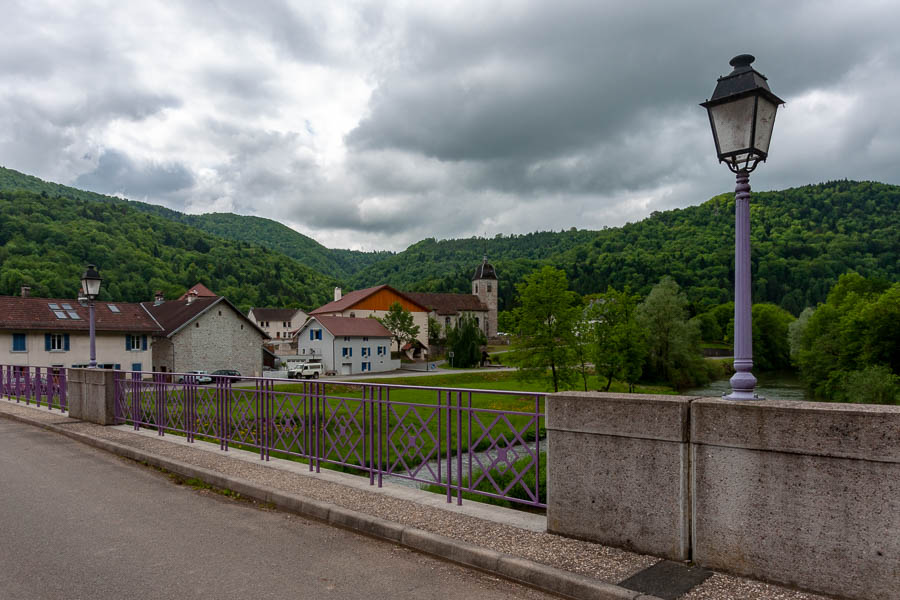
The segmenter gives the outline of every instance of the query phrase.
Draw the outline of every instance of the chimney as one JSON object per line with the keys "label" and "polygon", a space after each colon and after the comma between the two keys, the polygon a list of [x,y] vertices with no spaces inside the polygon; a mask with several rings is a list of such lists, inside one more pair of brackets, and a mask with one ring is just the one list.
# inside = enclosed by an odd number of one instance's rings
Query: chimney
{"label": "chimney", "polygon": [[30,286],[24,285],[22,286],[21,287],[21,296],[22,298],[26,298],[30,296],[30,292],[31,290]]}
{"label": "chimney", "polygon": [[335,287],[334,290],[334,301],[339,301],[342,297],[342,291],[341,287]]}
{"label": "chimney", "polygon": [[164,292],[160,290],[155,293],[154,304],[154,306],[158,306],[165,302],[164,293]]}
{"label": "chimney", "polygon": [[188,293],[187,302],[188,305],[192,304],[194,300],[196,300],[198,296],[198,292],[194,289],[193,289]]}

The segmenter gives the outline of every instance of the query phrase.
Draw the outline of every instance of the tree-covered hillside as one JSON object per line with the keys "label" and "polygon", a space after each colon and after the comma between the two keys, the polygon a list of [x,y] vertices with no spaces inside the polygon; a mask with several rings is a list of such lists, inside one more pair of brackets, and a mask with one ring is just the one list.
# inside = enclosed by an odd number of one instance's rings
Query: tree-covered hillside
{"label": "tree-covered hillside", "polygon": [[335,281],[291,259],[255,244],[222,239],[195,228],[135,209],[132,203],[117,200],[105,202],[65,196],[53,197],[46,193],[0,191],[0,295],[16,295],[22,285],[30,285],[34,296],[57,297],[76,297],[81,275],[87,263],[94,263],[100,268],[104,283],[101,298],[120,301],[151,301],[155,290],[163,290],[168,298],[179,296],[191,285],[201,282],[244,309],[254,306],[276,306],[312,308],[325,302],[331,295]]}
{"label": "tree-covered hillside", "polygon": [[[515,285],[546,263],[565,271],[573,290],[583,295],[604,292],[609,285],[621,290],[627,286],[644,297],[665,274],[673,277],[691,301],[693,314],[732,299],[734,250],[734,194],[722,194],[698,206],[655,213],[639,222],[600,231],[568,231],[464,240],[425,240],[360,272],[353,280],[359,288],[384,282],[406,290],[468,292],[471,274],[485,251],[500,276],[500,309],[513,308]],[[753,302],[772,302],[796,315],[806,307],[823,302],[840,275],[852,269],[867,278],[897,281],[900,277],[900,187],[870,182],[837,181],[774,192],[755,193],[751,199]]]}
{"label": "tree-covered hillside", "polygon": [[238,215],[230,213],[216,213],[197,215],[186,214],[160,206],[137,201],[130,201],[56,184],[6,168],[0,167],[0,191],[11,191],[20,190],[46,194],[50,197],[62,196],[93,201],[119,203],[126,202],[134,209],[188,225],[222,238],[260,245],[297,260],[315,270],[345,282],[358,271],[379,260],[391,255],[391,252],[364,252],[339,249],[335,250],[326,248],[314,240],[276,221],[259,217]]}

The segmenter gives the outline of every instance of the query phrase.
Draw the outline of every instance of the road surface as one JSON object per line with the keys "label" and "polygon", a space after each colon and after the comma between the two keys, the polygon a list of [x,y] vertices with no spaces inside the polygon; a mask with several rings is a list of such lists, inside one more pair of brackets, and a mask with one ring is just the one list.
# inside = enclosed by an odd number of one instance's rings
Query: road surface
{"label": "road surface", "polygon": [[0,598],[20,600],[70,600],[204,598],[253,600],[272,599],[420,599],[461,597],[484,599],[535,600],[551,596],[386,543],[298,517],[175,483],[163,474],[46,431],[0,418]]}

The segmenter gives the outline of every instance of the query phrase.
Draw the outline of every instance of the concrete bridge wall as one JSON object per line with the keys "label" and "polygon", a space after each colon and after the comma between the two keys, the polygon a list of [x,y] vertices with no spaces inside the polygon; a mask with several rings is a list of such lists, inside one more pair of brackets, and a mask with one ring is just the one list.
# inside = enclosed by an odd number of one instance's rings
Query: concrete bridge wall
{"label": "concrete bridge wall", "polygon": [[733,402],[715,399],[565,392],[548,398],[547,421],[550,452],[548,463],[548,530],[559,533],[678,560],[691,560],[703,566],[825,593],[855,598],[895,599],[900,589],[900,407],[776,401]]}

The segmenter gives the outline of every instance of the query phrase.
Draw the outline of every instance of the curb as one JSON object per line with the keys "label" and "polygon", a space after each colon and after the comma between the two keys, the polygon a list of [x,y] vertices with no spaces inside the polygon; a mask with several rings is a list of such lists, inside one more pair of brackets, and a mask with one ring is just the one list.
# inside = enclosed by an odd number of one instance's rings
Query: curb
{"label": "curb", "polygon": [[659,598],[532,561],[488,549],[413,527],[400,524],[326,502],[313,500],[173,459],[81,433],[74,432],[55,424],[45,423],[17,415],[0,412],[0,417],[48,430],[101,450],[167,470],[187,478],[196,478],[216,487],[232,490],[246,497],[272,505],[279,509],[393,543],[458,564],[475,569],[544,591],[576,600],[660,600]]}

